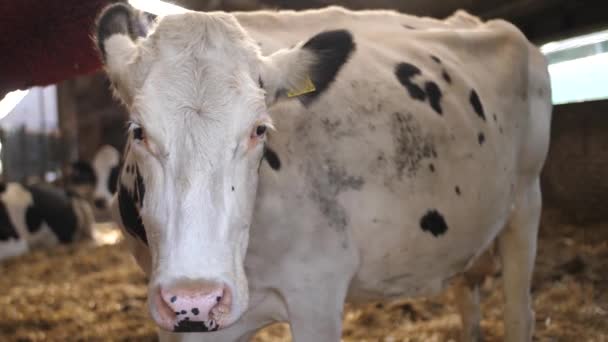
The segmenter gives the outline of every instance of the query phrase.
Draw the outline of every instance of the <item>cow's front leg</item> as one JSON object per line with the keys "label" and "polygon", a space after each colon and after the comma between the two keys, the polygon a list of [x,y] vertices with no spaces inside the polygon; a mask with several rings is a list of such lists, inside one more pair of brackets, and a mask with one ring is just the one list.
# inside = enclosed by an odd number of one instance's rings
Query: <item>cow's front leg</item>
{"label": "cow's front leg", "polygon": [[335,342],[340,341],[341,337],[342,323],[342,313],[348,285],[344,282],[332,284],[332,280],[326,279],[320,279],[315,287],[310,287],[298,289],[292,289],[290,293],[286,294],[286,298],[288,310],[288,315],[293,341],[298,342]]}

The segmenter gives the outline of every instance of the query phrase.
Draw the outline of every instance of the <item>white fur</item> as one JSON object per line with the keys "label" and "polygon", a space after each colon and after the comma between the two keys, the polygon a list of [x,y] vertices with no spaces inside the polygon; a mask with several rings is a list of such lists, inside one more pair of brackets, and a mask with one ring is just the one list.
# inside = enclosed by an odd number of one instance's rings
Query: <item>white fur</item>
{"label": "white fur", "polygon": [[[147,142],[130,141],[125,163],[138,163],[146,185],[146,195],[141,212],[151,248],[130,238],[136,258],[151,277],[150,290],[179,278],[218,280],[230,285],[236,299],[228,323],[240,317],[237,323],[216,333],[177,335],[162,333],[161,339],[244,341],[263,325],[276,321],[289,321],[296,341],[339,341],[344,300],[358,301],[437,293],[454,277],[466,269],[497,237],[504,251],[508,342],[529,340],[532,330],[529,291],[540,205],[538,178],[548,147],[551,104],[547,68],[539,52],[512,26],[499,20],[483,24],[462,13],[446,22],[383,11],[352,12],[334,7],[303,12],[191,13],[162,18],[153,33],[133,47],[125,43],[106,45],[109,61],[140,55],[143,82],[131,81],[123,66],[105,66],[132,113],[133,121],[145,129]],[[268,109],[275,90],[302,78],[302,73],[313,60],[299,51],[303,41],[326,29],[348,29],[353,35],[358,48],[330,88],[308,109],[295,101],[281,102]],[[392,160],[398,156],[395,115],[409,113],[418,133],[432,140],[438,156],[434,159],[424,157],[412,174],[400,175]],[[444,115],[439,117],[426,102],[412,100],[393,73],[397,62],[414,62],[424,73],[413,80],[421,85],[430,78],[442,86]],[[263,163],[258,179],[257,167],[262,153],[261,143],[249,145],[250,133],[269,111],[277,129],[268,142],[284,164],[277,173]],[[428,210],[437,208],[450,228],[438,238],[420,229],[420,219]],[[487,114],[485,123],[475,114],[468,100],[471,87],[478,91]],[[453,77],[450,85],[441,80],[442,67]],[[338,123],[335,133],[328,133],[323,122]],[[266,96],[256,85],[260,75],[268,89]],[[128,187],[134,181],[122,172],[121,183]],[[476,140],[480,130],[487,136],[483,147]],[[440,66],[429,58],[432,53],[442,58]],[[453,191],[457,184],[463,192],[460,198]],[[437,172],[428,172],[428,163],[433,162]],[[360,179],[359,186],[342,185]],[[264,58],[253,39],[261,43]],[[296,48],[274,53],[290,45]],[[135,84],[124,90],[119,84]],[[418,28],[408,31],[403,24]]]}

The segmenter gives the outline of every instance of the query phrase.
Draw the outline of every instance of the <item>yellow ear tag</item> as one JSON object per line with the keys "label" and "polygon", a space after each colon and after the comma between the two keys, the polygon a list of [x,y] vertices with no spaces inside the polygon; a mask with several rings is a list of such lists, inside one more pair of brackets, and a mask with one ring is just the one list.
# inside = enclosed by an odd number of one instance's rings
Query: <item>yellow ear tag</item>
{"label": "yellow ear tag", "polygon": [[313,84],[312,80],[308,77],[307,76],[303,83],[298,88],[290,90],[287,94],[288,98],[295,97],[309,93],[316,91],[315,85]]}

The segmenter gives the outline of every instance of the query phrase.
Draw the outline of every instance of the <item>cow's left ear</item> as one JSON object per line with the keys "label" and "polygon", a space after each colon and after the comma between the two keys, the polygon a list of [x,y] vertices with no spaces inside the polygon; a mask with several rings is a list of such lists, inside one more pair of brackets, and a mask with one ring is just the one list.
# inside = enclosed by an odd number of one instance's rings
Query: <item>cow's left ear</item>
{"label": "cow's left ear", "polygon": [[267,105],[271,105],[281,98],[298,98],[305,106],[312,102],[327,89],[334,80],[342,67],[348,60],[355,48],[355,44],[352,35],[347,30],[335,30],[320,33],[290,49],[280,50],[265,58],[262,68],[260,79],[260,84],[266,91],[266,99]]}

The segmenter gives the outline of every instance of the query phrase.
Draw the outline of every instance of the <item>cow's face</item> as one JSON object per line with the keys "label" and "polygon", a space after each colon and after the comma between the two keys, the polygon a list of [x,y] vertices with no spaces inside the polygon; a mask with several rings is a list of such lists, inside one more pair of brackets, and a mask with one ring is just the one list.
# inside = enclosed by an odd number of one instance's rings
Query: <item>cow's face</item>
{"label": "cow's face", "polygon": [[150,274],[149,301],[152,316],[162,328],[178,331],[207,331],[225,327],[236,321],[248,306],[248,287],[243,265],[257,186],[259,165],[262,160],[267,133],[273,126],[267,107],[291,91],[297,91],[308,78],[317,86],[317,92],[300,98],[303,103],[308,103],[331,82],[353,48],[352,37],[345,31],[323,33],[289,50],[282,50],[270,56],[262,56],[257,45],[231,15],[223,13],[189,13],[164,17],[149,32],[129,6],[118,4],[105,9],[98,23],[98,41],[107,72],[118,95],[128,107],[131,114],[129,137],[119,181],[115,211],[126,230],[137,239],[139,248],[148,248],[150,261],[140,260]]}
{"label": "cow's face", "polygon": [[102,211],[106,210],[111,199],[116,190],[118,171],[119,171],[120,155],[116,148],[109,145],[104,145],[98,150],[93,159],[92,166],[96,176],[96,181],[93,193],[93,202],[97,211]]}

